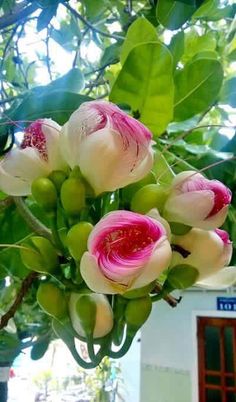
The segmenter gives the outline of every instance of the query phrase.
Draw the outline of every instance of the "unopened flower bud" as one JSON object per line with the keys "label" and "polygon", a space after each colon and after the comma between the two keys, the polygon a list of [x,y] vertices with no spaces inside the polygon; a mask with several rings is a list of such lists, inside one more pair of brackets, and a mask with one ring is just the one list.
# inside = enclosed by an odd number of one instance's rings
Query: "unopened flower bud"
{"label": "unopened flower bud", "polygon": [[163,208],[167,197],[168,196],[168,192],[164,186],[157,184],[149,184],[139,189],[134,195],[131,201],[131,209],[132,211],[144,214],[148,212],[150,210],[154,208],[157,208],[161,212]]}
{"label": "unopened flower bud", "polygon": [[129,301],[127,304],[125,312],[125,319],[128,326],[127,330],[129,335],[133,336],[136,331],[143,325],[148,318],[151,312],[152,306],[152,304],[150,296],[146,296],[146,297],[134,299]]}
{"label": "unopened flower bud", "polygon": [[73,328],[80,336],[85,337],[92,334],[93,338],[99,338],[104,336],[110,332],[113,326],[113,314],[112,309],[108,301],[107,297],[101,294],[94,294],[84,295],[76,293],[72,293],[70,298],[69,305],[70,316]]}

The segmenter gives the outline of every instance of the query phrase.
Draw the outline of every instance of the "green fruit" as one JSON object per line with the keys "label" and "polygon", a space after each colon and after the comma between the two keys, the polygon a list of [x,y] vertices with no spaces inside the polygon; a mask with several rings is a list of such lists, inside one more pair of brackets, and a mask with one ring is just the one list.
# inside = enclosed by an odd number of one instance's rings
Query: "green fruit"
{"label": "green fruit", "polygon": [[57,206],[57,193],[56,188],[52,181],[48,178],[44,177],[41,177],[34,180],[31,187],[32,194],[36,201],[40,206],[42,208],[47,212],[50,213],[50,212],[54,212]]}
{"label": "green fruit", "polygon": [[141,188],[149,184],[155,184],[156,182],[156,178],[153,172],[149,172],[143,179],[137,182],[131,184],[122,189],[122,196],[124,200],[125,201],[130,202],[134,194]]}
{"label": "green fruit", "polygon": [[61,187],[63,183],[66,179],[67,178],[67,174],[63,171],[59,170],[54,170],[56,171],[52,171],[48,177],[54,184],[58,193],[60,193]]}
{"label": "green fruit", "polygon": [[87,243],[89,235],[93,229],[93,225],[88,222],[80,222],[72,227],[68,232],[67,234],[67,238],[66,242],[70,253],[75,260],[80,260],[82,256],[87,249]]}
{"label": "green fruit", "polygon": [[146,296],[146,297],[134,299],[130,300],[127,304],[125,312],[125,319],[127,323],[128,327],[129,334],[132,334],[138,330],[145,322],[148,318],[151,312],[152,306],[152,304],[150,296]]}
{"label": "green fruit", "polygon": [[25,248],[20,249],[21,258],[24,264],[27,268],[37,272],[44,273],[52,273],[56,270],[59,265],[58,257],[55,249],[49,240],[43,237],[37,236],[32,236],[28,243],[23,245]]}
{"label": "green fruit", "polygon": [[80,211],[84,208],[85,204],[85,188],[83,183],[81,179],[72,177],[73,178],[69,178],[63,182],[61,189],[61,199],[62,205],[68,215],[74,217],[79,215]]}
{"label": "green fruit", "polygon": [[153,208],[157,208],[161,212],[163,208],[168,195],[168,192],[165,187],[158,184],[148,184],[137,191],[134,195],[131,201],[131,210],[139,213],[144,214],[151,210]]}
{"label": "green fruit", "polygon": [[38,289],[37,294],[37,300],[41,308],[48,314],[53,317],[58,319],[62,319],[67,316],[67,302],[63,291],[55,285],[53,283],[47,282],[49,283],[41,283]]}

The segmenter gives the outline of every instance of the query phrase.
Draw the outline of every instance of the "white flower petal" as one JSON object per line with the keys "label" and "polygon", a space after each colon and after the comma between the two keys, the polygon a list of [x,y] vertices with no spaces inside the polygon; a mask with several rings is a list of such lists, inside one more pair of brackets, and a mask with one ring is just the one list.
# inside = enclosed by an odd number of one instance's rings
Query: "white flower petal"
{"label": "white flower petal", "polygon": [[35,178],[49,174],[48,166],[39,156],[37,150],[32,148],[20,149],[17,148],[8,153],[0,163],[0,188],[7,194],[16,196],[29,194],[31,191],[31,183]]}
{"label": "white flower petal", "polygon": [[119,285],[114,284],[109,280],[105,278],[98,267],[95,259],[92,255],[87,252],[85,252],[81,260],[80,266],[81,274],[88,287],[93,291],[97,293],[106,294],[115,294],[119,293],[115,287]]}
{"label": "white flower petal", "polygon": [[195,191],[182,194],[179,195],[175,194],[170,195],[166,202],[164,212],[164,216],[168,221],[181,223],[192,226],[199,226],[199,221],[204,220],[206,216],[210,213],[214,205],[214,195],[212,191],[202,190],[201,192]]}
{"label": "white flower petal", "polygon": [[64,166],[65,168],[65,162],[62,157],[62,154],[60,148],[59,140],[61,128],[61,126],[57,124],[57,123],[50,119],[43,119],[42,127],[41,128],[46,140],[46,144],[48,159],[48,164],[50,168],[50,170],[58,170],[63,169]]}
{"label": "white flower petal", "polygon": [[171,248],[169,243],[167,239],[163,239],[158,242],[157,247],[153,253],[149,261],[142,271],[141,275],[134,281],[132,285],[129,289],[130,290],[142,287],[148,284],[157,279],[164,270],[168,268],[171,258],[172,253],[171,252]]}
{"label": "white flower petal", "polygon": [[236,282],[236,267],[232,266],[224,268],[216,273],[216,274],[209,276],[206,278],[196,283],[195,286],[207,289],[225,289],[235,284]]}

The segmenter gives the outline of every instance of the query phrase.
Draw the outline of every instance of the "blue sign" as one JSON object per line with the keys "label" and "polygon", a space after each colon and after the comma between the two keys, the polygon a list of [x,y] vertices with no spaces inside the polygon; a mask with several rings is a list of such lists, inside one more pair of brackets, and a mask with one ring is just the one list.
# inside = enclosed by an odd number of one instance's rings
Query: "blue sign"
{"label": "blue sign", "polygon": [[236,313],[236,297],[217,297],[217,310],[224,311],[235,311]]}

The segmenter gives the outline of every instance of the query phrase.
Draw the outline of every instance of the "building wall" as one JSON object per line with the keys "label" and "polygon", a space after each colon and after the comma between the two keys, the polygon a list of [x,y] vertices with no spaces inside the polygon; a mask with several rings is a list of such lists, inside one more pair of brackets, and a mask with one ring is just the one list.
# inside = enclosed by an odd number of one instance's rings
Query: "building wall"
{"label": "building wall", "polygon": [[[141,339],[141,381],[140,402],[197,402],[197,366],[196,333],[196,315],[226,315],[216,311],[216,297],[236,296],[231,292],[222,292],[190,291],[185,293],[181,303],[175,308],[171,308],[166,302],[161,301],[154,304],[152,313],[148,321],[143,328]],[[226,314],[227,315],[236,317],[236,312],[230,313]]]}

